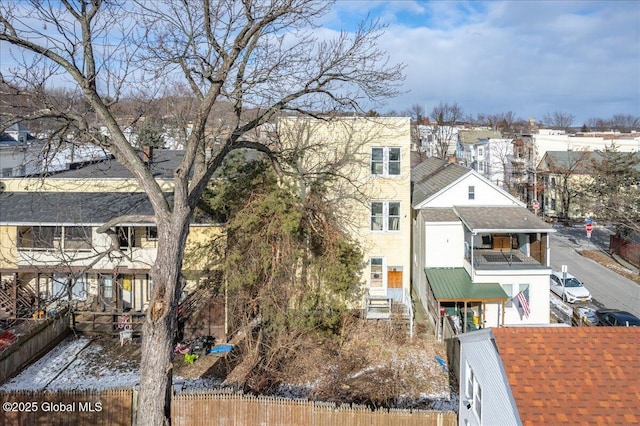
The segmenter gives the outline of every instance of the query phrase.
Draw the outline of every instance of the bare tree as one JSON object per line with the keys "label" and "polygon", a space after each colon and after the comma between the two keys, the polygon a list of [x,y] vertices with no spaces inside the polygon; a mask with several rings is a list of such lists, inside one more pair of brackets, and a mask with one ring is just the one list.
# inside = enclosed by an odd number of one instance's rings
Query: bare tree
{"label": "bare tree", "polygon": [[463,115],[462,109],[455,101],[452,105],[441,101],[440,104],[434,107],[431,112],[430,116],[434,123],[434,134],[436,141],[436,156],[442,159],[446,159],[449,153],[451,144],[455,147],[457,141],[453,140],[457,132],[456,126]]}
{"label": "bare tree", "polygon": [[582,202],[583,192],[579,181],[581,176],[586,175],[591,175],[592,171],[590,164],[591,153],[588,151],[566,151],[553,156],[547,159],[546,170],[542,170],[542,175],[552,176],[560,181],[556,184],[560,187],[554,189],[560,197],[562,208],[563,220],[565,224],[569,223],[571,212],[571,208],[577,200],[581,206]]}
{"label": "bare tree", "polygon": [[596,219],[605,222],[609,222],[615,225],[619,236],[626,229],[640,234],[640,155],[635,152],[620,152],[614,144],[597,153],[591,160],[590,165],[593,171],[593,180],[583,184],[583,190],[586,195],[585,200],[588,209],[593,212]]}
{"label": "bare tree", "polygon": [[423,106],[417,103],[414,103],[406,112],[406,114],[411,118],[414,123],[418,125],[423,124],[424,118],[426,118],[425,114],[425,110]]}
{"label": "bare tree", "polygon": [[[153,207],[158,232],[157,257],[150,273],[154,283],[143,331],[138,423],[158,425],[169,422],[172,373],[170,358],[172,340],[176,325],[177,307],[183,284],[181,273],[186,238],[192,214],[203,190],[226,156],[235,149],[249,147],[273,155],[268,146],[249,136],[251,132],[284,111],[315,115],[319,111],[360,110],[397,93],[403,67],[388,64],[388,56],[376,46],[382,28],[376,23],[362,23],[353,34],[343,32],[330,40],[319,38],[316,21],[332,7],[328,2],[311,0],[235,1],[158,1],[112,2],[99,0],[63,1],[4,2],[0,6],[0,44],[17,58],[29,59],[1,78],[13,88],[32,96],[32,113],[11,117],[8,123],[46,118],[57,119],[60,137],[72,130],[82,135],[83,140],[106,148],[129,170],[146,192]],[[161,96],[175,85],[188,87],[194,102],[182,163],[174,172],[173,201],[169,201],[133,146],[126,139],[116,113],[116,105],[124,98],[151,99]],[[43,88],[63,84],[84,100],[78,108],[64,109],[51,102]],[[216,136],[210,133],[212,113],[222,103],[232,106],[233,114]],[[213,155],[205,155],[217,138],[220,146]],[[121,217],[108,224],[113,226],[127,218]],[[97,129],[102,126],[108,135]]]}
{"label": "bare tree", "polygon": [[556,111],[546,115],[542,118],[545,125],[555,129],[558,129],[568,131],[572,124],[575,118],[574,115],[567,113]]}
{"label": "bare tree", "polygon": [[614,114],[610,121],[612,129],[622,132],[629,132],[635,130],[640,130],[640,117],[635,116],[631,115],[619,114]]}
{"label": "bare tree", "polygon": [[625,132],[640,131],[640,117],[627,114],[615,114],[609,119],[598,118],[596,117],[588,119],[585,123],[583,127],[585,127],[584,131],[592,132],[605,131],[611,131],[613,130],[621,132]]}
{"label": "bare tree", "polygon": [[513,141],[509,139],[492,139],[490,144],[489,155],[491,162],[488,166],[492,179],[496,177],[502,176],[502,182],[496,182],[497,186],[501,186],[511,194],[517,195],[516,186],[512,174],[513,168],[514,150]]}

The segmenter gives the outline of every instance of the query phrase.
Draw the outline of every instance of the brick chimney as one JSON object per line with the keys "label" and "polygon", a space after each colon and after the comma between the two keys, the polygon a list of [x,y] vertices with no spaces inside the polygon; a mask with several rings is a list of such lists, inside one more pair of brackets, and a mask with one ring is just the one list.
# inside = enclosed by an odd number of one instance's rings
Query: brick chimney
{"label": "brick chimney", "polygon": [[457,162],[456,157],[455,155],[451,154],[449,155],[448,156],[448,163],[451,164],[455,164]]}

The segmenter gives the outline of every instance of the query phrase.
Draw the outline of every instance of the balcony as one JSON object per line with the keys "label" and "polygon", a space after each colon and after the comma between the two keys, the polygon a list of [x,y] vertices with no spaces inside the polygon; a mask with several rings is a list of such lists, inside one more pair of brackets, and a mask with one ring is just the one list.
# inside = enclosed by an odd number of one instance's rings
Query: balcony
{"label": "balcony", "polygon": [[473,254],[473,265],[475,269],[482,270],[505,270],[546,269],[547,267],[543,265],[534,257],[528,256],[518,250],[504,250],[482,249],[474,249]]}
{"label": "balcony", "polygon": [[535,234],[513,234],[493,233],[484,235],[474,241],[474,246],[466,249],[465,258],[474,269],[490,271],[507,270],[517,270],[546,269],[547,245],[545,238],[538,239]]}

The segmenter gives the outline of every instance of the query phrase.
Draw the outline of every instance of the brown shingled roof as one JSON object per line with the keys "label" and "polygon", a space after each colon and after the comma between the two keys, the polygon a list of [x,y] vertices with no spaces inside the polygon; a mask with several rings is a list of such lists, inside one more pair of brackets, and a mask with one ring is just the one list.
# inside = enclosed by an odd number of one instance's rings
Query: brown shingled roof
{"label": "brown shingled roof", "polygon": [[492,330],[523,425],[573,425],[580,424],[623,425],[640,424],[640,327],[512,327]]}

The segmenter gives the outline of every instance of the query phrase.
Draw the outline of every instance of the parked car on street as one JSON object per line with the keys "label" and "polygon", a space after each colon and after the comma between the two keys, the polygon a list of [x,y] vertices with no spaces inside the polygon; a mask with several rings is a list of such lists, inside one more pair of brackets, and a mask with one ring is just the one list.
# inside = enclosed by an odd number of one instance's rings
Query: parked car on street
{"label": "parked car on street", "polygon": [[640,318],[638,318],[634,315],[628,312],[616,309],[600,309],[596,311],[597,323],[598,326],[640,326]]}
{"label": "parked car on street", "polygon": [[570,303],[591,301],[592,297],[589,291],[580,280],[571,274],[566,273],[566,278],[563,283],[563,277],[564,273],[559,271],[553,271],[550,277],[550,290],[558,296],[561,297],[563,301]]}

